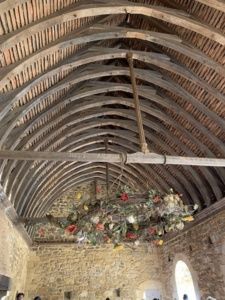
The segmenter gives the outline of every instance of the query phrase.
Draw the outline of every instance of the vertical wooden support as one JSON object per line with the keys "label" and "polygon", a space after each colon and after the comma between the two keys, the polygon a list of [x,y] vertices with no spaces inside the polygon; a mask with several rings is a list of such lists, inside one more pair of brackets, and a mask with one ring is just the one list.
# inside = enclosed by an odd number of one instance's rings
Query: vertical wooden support
{"label": "vertical wooden support", "polygon": [[139,96],[138,96],[136,80],[134,71],[133,60],[133,55],[130,51],[127,55],[127,60],[129,65],[131,82],[132,84],[133,94],[135,106],[135,110],[136,114],[138,128],[140,143],[141,151],[144,153],[148,153],[149,151],[148,146],[146,142],[141,113]]}

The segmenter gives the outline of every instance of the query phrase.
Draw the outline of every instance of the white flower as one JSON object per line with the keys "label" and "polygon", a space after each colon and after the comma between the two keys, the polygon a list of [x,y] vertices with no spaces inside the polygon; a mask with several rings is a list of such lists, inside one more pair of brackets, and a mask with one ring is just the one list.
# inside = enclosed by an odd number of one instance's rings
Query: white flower
{"label": "white flower", "polygon": [[137,240],[134,242],[135,246],[139,246],[140,242],[141,241]]}
{"label": "white flower", "polygon": [[184,223],[182,222],[178,222],[180,223],[176,224],[176,228],[180,230],[183,230],[184,226]]}
{"label": "white flower", "polygon": [[137,222],[136,218],[132,215],[131,215],[126,218],[129,223],[133,224]]}
{"label": "white flower", "polygon": [[197,210],[199,208],[198,204],[195,204],[193,208],[195,210]]}
{"label": "white flower", "polygon": [[90,217],[92,218],[90,219],[92,223],[96,224],[99,223],[99,217],[97,216],[92,216],[94,217]]}
{"label": "white flower", "polygon": [[114,226],[114,224],[112,223],[109,224],[109,229],[112,230]]}

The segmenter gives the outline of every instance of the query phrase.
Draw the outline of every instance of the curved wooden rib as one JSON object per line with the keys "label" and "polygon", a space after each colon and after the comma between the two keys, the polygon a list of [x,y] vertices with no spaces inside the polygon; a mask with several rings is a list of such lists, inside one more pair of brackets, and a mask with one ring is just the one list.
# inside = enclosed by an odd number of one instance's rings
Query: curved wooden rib
{"label": "curved wooden rib", "polygon": [[[37,199],[42,198],[42,191],[46,192],[51,189],[51,185],[54,189],[55,184],[55,180],[53,178],[54,184],[50,184],[48,177],[49,177],[49,168],[46,177],[44,174],[42,178],[42,183],[40,186],[40,180],[38,185],[36,187],[34,181],[32,181],[32,188],[33,190],[35,186],[36,193],[31,197],[26,195],[24,199],[24,201],[29,200],[29,203],[33,199]],[[61,181],[62,175],[63,177],[65,173],[65,169],[64,168],[62,172],[62,167],[64,164],[66,169],[67,168],[75,164],[76,166],[76,163],[72,163],[68,165],[68,163],[62,163],[61,165],[57,164],[52,170],[51,174],[54,174],[54,176],[59,175],[57,174],[62,173],[59,180]],[[77,146],[74,148],[69,147],[69,151],[76,151],[81,148],[82,146],[82,151],[89,151],[90,149],[89,147],[86,148],[83,148],[87,144],[83,144],[78,148]],[[124,147],[120,148],[110,145],[109,149],[115,152],[115,150],[120,151],[120,152],[126,150],[127,147],[123,148]],[[103,144],[98,147],[96,146],[98,145],[93,145],[91,149],[93,152],[93,148],[94,146],[94,151],[104,150],[104,142],[102,139],[103,143]],[[139,165],[137,169],[137,170],[140,175],[137,176],[143,176],[140,174],[144,174],[145,178],[147,179],[148,177],[145,171],[143,173],[143,169]],[[185,180],[185,189],[189,191],[192,191],[192,187],[191,187],[189,182]],[[154,172],[151,176],[151,181],[153,180],[152,176],[158,177],[157,176],[157,174],[153,176]],[[180,185],[179,189],[185,190],[184,189],[184,188]],[[179,169],[178,171],[178,175],[180,173]],[[133,147],[130,148],[134,151]],[[89,143],[88,146],[89,146],[91,145]],[[134,168],[134,166],[131,167]],[[186,191],[185,194],[186,196]],[[93,143],[94,144],[94,140]]]}
{"label": "curved wooden rib", "polygon": [[[161,119],[164,123],[166,119],[168,123],[175,128],[179,129],[182,133],[182,135],[186,135],[188,139],[195,143],[201,150],[210,155],[214,155],[209,151],[210,150],[201,143],[200,144],[199,140],[190,135],[188,131],[187,131],[181,127],[168,116],[158,112],[151,108],[146,105],[143,107],[143,111],[148,112],[146,113],[152,114],[156,117]],[[88,87],[86,87],[85,96],[89,96],[92,94],[94,94],[107,91],[120,90],[128,92],[132,92],[131,87],[127,85],[121,84],[114,84],[106,83],[108,84],[94,83],[88,93]],[[104,103],[101,99],[99,102],[96,98],[94,101],[89,100],[87,104],[82,106],[78,105],[77,110],[75,109],[74,113],[79,112],[97,105],[102,105],[118,103],[133,107],[133,104],[128,100],[121,100],[117,103],[117,99],[113,99],[109,102]],[[139,90],[139,94],[144,97],[151,99],[159,99],[156,95],[151,96],[151,89],[142,86]],[[67,112],[64,116],[62,110],[60,117],[55,117],[56,120],[49,122],[48,127],[52,126],[60,122],[65,116],[71,115],[72,111],[70,107],[67,107]],[[79,91],[76,93],[75,100],[78,99],[80,100],[82,97],[82,90],[80,95]],[[67,119],[64,126],[66,126],[70,124]],[[151,123],[152,128],[156,129],[155,124]],[[210,178],[210,177],[214,180],[210,173],[209,173],[207,177]],[[69,101],[73,101],[73,96],[71,96]],[[157,130],[162,131],[159,127]],[[98,84],[100,87],[99,89],[97,88]],[[173,136],[170,138],[174,140]],[[219,170],[218,172],[224,172],[220,170]],[[107,110],[104,112],[107,113]],[[73,119],[73,117],[70,118]],[[163,129],[166,130],[168,129]]]}
{"label": "curved wooden rib", "polygon": [[[101,122],[102,126],[104,124],[113,124],[117,127],[119,122],[120,126],[124,126],[128,128],[134,130],[132,131],[136,132],[136,126],[133,128],[131,124],[127,123],[109,120],[110,121],[105,120],[104,123],[102,120]],[[71,135],[75,134],[79,132],[79,133],[84,130],[87,130],[87,128],[91,128],[90,126],[86,127],[81,125],[79,130],[79,126],[76,126],[76,129],[72,130],[71,129],[71,133],[67,132],[67,135],[68,139],[71,139]],[[158,138],[157,135],[154,142],[161,144],[163,142],[158,141]],[[20,179],[19,177],[18,183],[19,185],[19,182],[22,182],[22,178],[23,179],[25,175],[24,173]],[[147,134],[147,138],[149,135],[151,141],[152,140],[154,139],[153,135]],[[15,172],[17,177],[18,176],[19,176],[19,170],[18,170]],[[59,139],[57,136],[55,139],[56,144],[59,140]],[[176,138],[174,138],[174,142],[176,142]],[[28,169],[29,168],[25,168],[26,172]],[[157,126],[156,128],[154,124],[154,127],[156,130]]]}
{"label": "curved wooden rib", "polygon": [[[93,131],[86,133],[87,134],[77,136],[76,141],[75,143],[70,137],[70,143],[66,143],[66,145],[62,145],[60,150],[59,148],[58,151],[66,150],[70,149],[71,146],[73,150],[74,151],[80,147],[77,148],[77,143],[83,145],[84,141],[89,138],[94,138],[94,140],[98,137],[106,136],[110,135],[119,137],[121,139],[128,141],[125,148],[125,150],[130,143],[138,145],[138,140],[130,135],[129,132],[119,131],[120,130],[115,131],[105,130],[97,130]],[[24,199],[24,197],[25,197],[29,198],[30,192],[32,190],[27,190],[28,185],[29,187],[33,189],[34,185],[35,186],[38,179],[41,178],[42,181],[47,176],[48,178],[48,174],[51,174],[50,169],[48,169],[47,173],[45,172],[46,168],[43,169],[43,164],[42,164],[34,170],[33,175],[36,179],[32,180],[32,179],[32,176],[27,176],[28,179],[24,182],[23,186],[20,189],[22,193],[22,194],[15,199],[19,201],[20,199]],[[166,185],[166,182],[163,183],[163,186],[161,183],[161,187],[153,180],[154,185],[158,187],[159,190],[162,190],[164,186],[167,190],[171,187]],[[145,169],[144,173],[148,172],[147,167],[143,166],[144,167],[138,166],[138,169]],[[56,166],[52,162],[48,164],[49,168]],[[132,146],[131,150],[136,151],[138,147]],[[159,176],[155,173],[154,178],[156,178]],[[124,145],[120,141],[119,145]],[[110,136],[109,140],[111,141],[112,139]],[[150,177],[146,173],[147,178]],[[151,181],[153,178],[153,176],[151,176]],[[32,185],[29,184],[31,184],[31,180],[32,181]],[[76,146],[75,148],[75,144],[76,142]],[[40,186],[37,187],[40,188]]]}
{"label": "curved wooden rib", "polygon": [[44,58],[48,58],[55,53],[76,45],[101,40],[117,39],[122,38],[127,38],[131,39],[133,38],[155,43],[160,45],[180,52],[190,57],[195,60],[207,65],[211,68],[215,69],[224,75],[225,72],[223,67],[219,64],[215,62],[211,59],[198,50],[183,44],[181,44],[181,40],[177,37],[173,35],[165,34],[157,32],[152,32],[129,28],[117,27],[107,27],[98,25],[96,28],[83,33],[77,37],[68,37],[65,41],[65,39],[55,42],[53,46],[48,46],[36,52],[28,58],[26,58],[6,67],[4,67],[0,75],[0,90],[6,86],[10,86],[10,78],[12,78],[24,71],[27,70],[27,73],[30,74],[29,69],[34,63],[39,61]]}
{"label": "curved wooden rib", "polygon": [[[37,213],[41,213],[42,208],[46,206],[47,200],[51,206],[51,194],[56,194],[61,190],[63,183],[68,183],[71,177],[79,177],[80,174],[84,174],[91,170],[95,174],[95,170],[99,170],[103,174],[105,174],[105,164],[98,164],[86,163],[83,165],[78,165],[77,167],[73,167],[68,170],[65,167],[63,176],[56,181],[53,188],[49,190],[42,194],[38,202],[31,203],[27,203],[26,207],[26,211],[27,215],[33,215],[33,212]],[[138,187],[142,190],[144,190],[142,185],[140,181],[138,181],[138,175],[131,174],[129,171],[128,173],[129,167],[126,167],[122,176],[122,181],[124,185],[127,180],[128,184],[136,188]],[[117,179],[121,172],[121,168],[117,166],[110,164],[110,176],[114,175],[113,178]],[[35,208],[36,205],[36,210]]]}
{"label": "curved wooden rib", "polygon": [[[125,75],[129,76],[129,72],[128,68],[98,65],[94,65],[84,69],[82,72],[76,72],[57,85],[49,89],[31,102],[26,105],[26,110],[23,106],[15,111],[8,114],[5,121],[6,125],[4,127],[4,120],[2,120],[2,128],[0,132],[1,139],[0,143],[0,147],[2,147],[5,141],[11,133],[15,144],[22,134],[24,135],[39,119],[46,117],[70,101],[72,99],[61,101],[58,104],[54,102],[54,106],[40,114],[27,125],[21,126],[13,131],[13,129],[18,120],[24,116],[30,110],[46,98],[63,89],[69,87],[79,82],[90,79],[108,76]],[[199,103],[195,98],[173,82],[169,82],[161,78],[160,73],[139,69],[135,69],[135,73],[137,78],[142,80],[159,86],[180,96],[187,101],[190,102],[202,112],[207,115],[209,110],[203,105],[199,105]],[[199,129],[205,136],[209,136],[212,141],[218,148],[221,153],[225,154],[224,144],[217,138],[190,114],[185,111],[177,104],[155,95],[147,98],[174,112],[182,115],[195,127]],[[7,147],[11,144],[7,142]],[[46,126],[46,131],[47,129],[49,126]]]}
{"label": "curved wooden rib", "polygon": [[180,26],[198,33],[225,46],[225,36],[218,30],[205,24],[199,22],[182,11],[162,7],[139,4],[126,1],[120,1],[121,4],[107,2],[102,4],[100,4],[98,0],[97,5],[94,3],[86,5],[74,5],[74,8],[65,9],[63,12],[62,9],[60,15],[57,11],[55,14],[26,26],[21,29],[7,35],[0,40],[1,44],[1,50],[7,49],[35,35],[39,32],[41,32],[66,21],[68,22],[77,19],[87,17],[94,17],[102,15],[129,14],[138,14],[148,16]]}
{"label": "curved wooden rib", "polygon": [[[186,202],[189,197],[190,199],[190,197],[187,192],[187,190],[190,194],[192,192],[193,188],[188,182],[189,181],[185,179],[184,182],[180,182],[180,180],[177,181],[176,184],[178,190],[184,192],[184,195]],[[38,192],[33,199],[33,202],[35,202],[35,200],[42,198],[43,194],[43,193]],[[68,169],[74,170],[73,169],[72,163],[69,167],[68,165],[63,168],[65,168],[64,171],[65,171]],[[61,174],[59,181],[61,182],[64,177],[66,182],[66,176],[63,176],[66,174]],[[60,170],[56,170],[59,168],[53,170],[57,172],[57,174],[60,173]],[[45,190],[44,188],[45,193],[53,189],[49,189]],[[173,184],[174,180],[172,179],[171,183]],[[53,190],[55,187],[55,182],[54,180],[54,185]],[[154,172],[152,172],[152,176],[154,176]],[[29,199],[29,204],[31,200],[32,201],[32,199]],[[126,178],[126,173],[124,175]],[[121,169],[119,165],[120,170],[121,172]],[[103,149],[103,145],[101,148]],[[189,187],[191,188],[189,191]],[[32,207],[32,202],[31,204]],[[178,173],[180,173],[179,171]],[[185,187],[184,185],[185,183]],[[139,173],[140,175],[140,172]],[[145,189],[146,191],[146,188]],[[160,189],[161,191],[161,188]]]}
{"label": "curved wooden rib", "polygon": [[[67,184],[68,181],[70,181],[70,178],[76,177],[86,172],[86,170],[88,170],[94,168],[101,168],[104,170],[103,172],[105,175],[105,167],[103,163],[103,165],[99,164],[95,165],[96,164],[90,164],[90,167],[85,168],[83,165],[84,164],[79,164],[78,171],[77,169],[75,173],[73,167],[66,171],[60,179],[59,182],[54,185],[54,189],[50,190],[53,191],[51,192],[57,195],[58,191],[60,190],[62,185],[65,183]],[[117,174],[117,178],[121,173],[121,170],[119,166],[117,169],[113,169],[110,163],[110,174],[112,174],[112,171]],[[45,203],[46,205],[46,201],[44,201],[48,198],[50,205],[51,203],[51,197],[49,197],[49,194],[45,194],[47,195],[43,198],[41,198],[44,204]],[[186,190],[178,183],[177,182],[180,191],[181,190],[185,193],[184,199],[187,194]],[[39,209],[40,208],[38,212],[41,214],[41,210],[42,208],[40,204],[38,204]],[[131,180],[131,178],[126,176],[128,175],[126,174],[125,178],[128,178],[128,180]],[[30,215],[33,213],[30,211],[27,213]],[[137,181],[133,180],[135,181],[132,180],[131,182],[135,183]],[[32,207],[34,206],[33,204]],[[68,175],[67,173],[68,171]]]}

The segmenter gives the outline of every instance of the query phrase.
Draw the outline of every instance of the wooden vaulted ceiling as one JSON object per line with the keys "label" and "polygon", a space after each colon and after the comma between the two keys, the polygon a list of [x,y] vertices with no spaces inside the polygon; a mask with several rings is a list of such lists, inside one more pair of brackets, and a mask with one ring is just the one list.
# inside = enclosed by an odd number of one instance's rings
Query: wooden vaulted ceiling
{"label": "wooden vaulted ceiling", "polygon": [[[195,156],[225,157],[225,100],[224,96],[225,80],[225,0],[164,0],[128,1],[24,0],[0,0],[0,60],[1,64],[0,81],[1,98],[0,103],[0,149],[40,151],[105,152],[105,138],[109,143],[109,153],[132,153],[140,150],[139,140],[128,64],[126,59],[127,53],[132,52],[134,60],[145,133],[150,150],[159,154]],[[26,217],[32,217],[44,215],[59,195],[79,183],[96,180],[105,180],[106,167],[104,163],[58,162],[39,162],[2,160],[0,165],[1,183],[19,215]],[[225,168],[180,166],[138,165],[122,165],[109,164],[109,178],[112,183],[120,176],[123,183],[132,185],[144,190],[151,186],[164,191],[171,187],[183,194],[187,203],[197,203],[203,208],[222,198],[225,193]]]}

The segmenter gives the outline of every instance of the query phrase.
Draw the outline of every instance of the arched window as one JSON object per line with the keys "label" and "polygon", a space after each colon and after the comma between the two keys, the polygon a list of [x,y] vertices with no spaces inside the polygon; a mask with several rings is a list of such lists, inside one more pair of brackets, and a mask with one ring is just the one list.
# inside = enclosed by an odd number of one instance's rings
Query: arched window
{"label": "arched window", "polygon": [[183,300],[183,296],[186,294],[187,295],[189,300],[197,300],[197,298],[193,281],[191,273],[186,263],[181,260],[177,261],[175,269],[175,278],[177,291],[178,297],[179,300]]}

